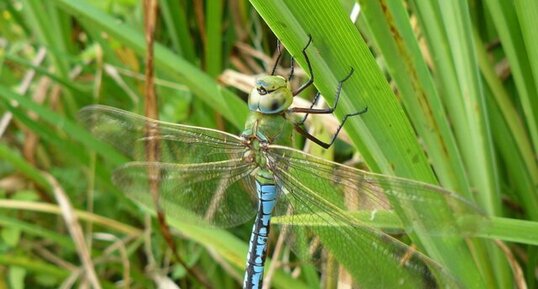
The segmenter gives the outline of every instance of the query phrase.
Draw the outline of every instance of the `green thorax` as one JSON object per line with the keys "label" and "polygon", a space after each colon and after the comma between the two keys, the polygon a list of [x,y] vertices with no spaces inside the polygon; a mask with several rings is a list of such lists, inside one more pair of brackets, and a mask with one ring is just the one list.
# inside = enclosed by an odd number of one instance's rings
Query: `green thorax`
{"label": "green thorax", "polygon": [[261,142],[266,142],[269,144],[276,144],[286,146],[292,146],[292,139],[293,125],[286,117],[286,113],[278,114],[266,114],[259,112],[251,111],[248,116],[242,136],[253,139],[254,137]]}
{"label": "green thorax", "polygon": [[249,95],[248,104],[250,112],[245,124],[245,128],[241,135],[244,138],[248,141],[249,150],[244,155],[258,164],[255,176],[258,182],[265,184],[274,183],[274,177],[267,165],[263,148],[267,144],[276,144],[286,146],[291,146],[292,142],[293,123],[291,122],[292,114],[287,111],[293,100],[293,95],[290,88],[288,80],[280,76],[264,76],[257,79],[255,87]]}

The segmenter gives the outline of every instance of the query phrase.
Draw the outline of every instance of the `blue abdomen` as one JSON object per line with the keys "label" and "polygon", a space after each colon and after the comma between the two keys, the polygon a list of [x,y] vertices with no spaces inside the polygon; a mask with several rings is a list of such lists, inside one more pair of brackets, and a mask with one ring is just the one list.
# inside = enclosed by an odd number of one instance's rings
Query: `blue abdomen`
{"label": "blue abdomen", "polygon": [[249,245],[249,251],[247,259],[247,267],[244,280],[244,289],[256,289],[261,288],[263,279],[265,259],[270,228],[270,221],[272,213],[276,203],[277,192],[275,183],[262,184],[256,179],[256,186],[259,203],[258,209]]}

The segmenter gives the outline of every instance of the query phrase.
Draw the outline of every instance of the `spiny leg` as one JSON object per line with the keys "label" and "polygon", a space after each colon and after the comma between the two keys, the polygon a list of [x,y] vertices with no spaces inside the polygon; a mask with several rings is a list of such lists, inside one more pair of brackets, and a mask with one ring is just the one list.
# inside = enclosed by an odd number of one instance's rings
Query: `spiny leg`
{"label": "spiny leg", "polygon": [[291,81],[294,75],[294,67],[295,61],[293,57],[291,57],[290,62],[290,73],[288,79],[288,81]]}
{"label": "spiny leg", "polygon": [[271,72],[271,75],[274,75],[279,62],[281,58],[282,54],[281,42],[278,39],[277,41],[277,45],[276,45],[278,53],[278,55],[275,61],[273,68]]}
{"label": "spiny leg", "polygon": [[307,118],[309,114],[328,114],[333,113],[337,106],[343,84],[347,79],[349,79],[354,72],[353,67],[347,75],[343,80],[339,81],[335,97],[335,101],[333,106],[326,109],[313,109],[314,104],[317,100],[319,98],[319,94],[317,94],[312,105],[308,108],[290,108],[289,111],[294,113],[301,112],[306,113],[306,114],[302,121],[295,124],[295,130],[310,140],[324,148],[329,148],[335,141],[338,135],[348,118],[354,116],[362,114],[367,112],[368,108],[363,109],[363,110],[345,115],[342,122],[329,142],[324,142],[312,135],[301,126]]}
{"label": "spiny leg", "polygon": [[368,111],[368,107],[366,107],[362,110],[354,113],[346,114],[343,119],[341,124],[339,126],[329,142],[324,142],[319,139],[311,134],[302,127],[299,125],[294,126],[295,130],[308,139],[312,141],[322,147],[326,149],[330,147],[335,141],[338,136],[338,135],[348,118],[354,116],[362,114],[367,112]]}
{"label": "spiny leg", "polygon": [[343,79],[339,81],[337,88],[337,90],[335,96],[335,100],[333,106],[328,108],[322,109],[314,109],[312,104],[310,108],[302,108],[298,107],[290,108],[291,109],[287,110],[293,113],[304,113],[311,114],[309,113],[318,114],[328,114],[333,113],[338,104],[341,91],[344,82],[350,78],[354,72],[354,69],[351,67],[350,71]]}
{"label": "spiny leg", "polygon": [[308,48],[312,41],[312,37],[310,34],[308,35],[309,39],[305,47],[303,48],[302,53],[304,57],[308,67],[309,73],[311,78],[294,92],[293,91],[293,96],[297,95],[309,86],[313,84],[314,80],[314,76],[312,67],[310,61],[306,52],[307,48]]}
{"label": "spiny leg", "polygon": [[[309,109],[313,109],[313,108],[317,103],[321,94],[319,93],[321,92],[317,92],[309,108]],[[304,124],[306,120],[309,115],[309,113],[305,113],[305,114],[302,120],[297,123],[298,125],[302,125]]]}

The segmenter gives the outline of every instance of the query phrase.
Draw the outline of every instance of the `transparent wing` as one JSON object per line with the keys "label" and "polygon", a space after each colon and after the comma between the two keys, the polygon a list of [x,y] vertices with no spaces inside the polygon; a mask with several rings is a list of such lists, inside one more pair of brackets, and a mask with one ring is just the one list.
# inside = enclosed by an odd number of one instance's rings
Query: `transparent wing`
{"label": "transparent wing", "polygon": [[210,162],[228,159],[239,158],[244,149],[239,138],[231,134],[211,129],[168,123],[147,118],[139,115],[114,108],[100,105],[87,106],[79,112],[79,119],[93,135],[116,148],[126,156],[135,161],[147,161],[146,152],[149,142],[157,143],[158,160],[165,163],[195,163]]}
{"label": "transparent wing", "polygon": [[[297,258],[298,264],[312,264],[321,272],[325,274],[332,261],[338,261],[351,276],[353,280],[338,280],[343,284],[352,284],[354,288],[368,289],[387,288],[430,289],[438,288],[451,289],[461,289],[460,284],[446,270],[424,255],[391,236],[376,228],[359,225],[341,210],[313,199],[304,197],[315,192],[299,184],[288,186],[279,201],[290,215],[281,230],[287,234],[286,241],[290,245]],[[279,179],[282,183],[291,184],[298,184],[294,177],[284,172]],[[305,226],[304,219],[304,214],[316,214],[315,220]],[[302,215],[298,221],[294,220],[295,214]]]}
{"label": "transparent wing", "polygon": [[158,188],[159,194],[158,204],[168,217],[200,224],[209,224],[221,227],[231,227],[245,222],[253,217],[257,203],[253,178],[249,176],[253,169],[252,165],[244,163],[239,159],[228,160],[208,163],[184,165],[180,164],[155,162],[130,162],[116,169],[113,176],[114,183],[126,193],[130,198],[152,210],[155,208],[155,202],[152,197],[151,191]]}
{"label": "transparent wing", "polygon": [[[389,199],[399,202],[407,206],[426,205],[439,210],[437,204],[445,201],[449,206],[444,213],[460,212],[477,213],[476,209],[464,200],[451,193],[440,188],[422,183],[380,175],[368,173],[311,156],[293,149],[277,146],[271,146],[268,155],[270,163],[279,184],[283,189],[279,202],[279,214],[288,214],[281,222],[294,234],[290,237],[301,260],[316,259],[324,257],[327,249],[350,272],[355,283],[362,288],[459,288],[458,283],[441,267],[427,257],[375,227],[354,217],[349,211],[368,211],[375,220],[374,211],[380,212],[391,210]],[[405,229],[413,229],[416,221],[420,220],[423,228],[435,234],[455,233],[454,222],[439,223],[420,219],[427,216],[409,208],[409,221],[403,221]],[[279,222],[277,217],[272,223]]]}
{"label": "transparent wing", "polygon": [[[478,208],[468,201],[456,194],[440,187],[416,181],[367,172],[316,157],[291,148],[279,146],[270,146],[269,158],[277,176],[282,176],[285,172],[301,182],[304,186],[330,202],[334,206],[345,211],[370,212],[375,219],[375,214],[393,210],[397,210],[399,216],[407,216],[408,220],[402,220],[404,228],[407,232],[416,230],[415,221],[420,221],[431,235],[443,235],[455,233],[457,222],[454,222],[454,216],[470,215],[479,216],[483,213]],[[437,219],[429,221],[431,216],[427,210],[417,210],[415,209],[429,207],[435,210],[436,215],[444,216],[446,222],[441,222]],[[396,208],[392,208],[394,203],[401,204]],[[360,219],[355,220],[360,223]]]}
{"label": "transparent wing", "polygon": [[[95,104],[79,111],[79,120],[99,139],[113,146],[134,162],[130,162],[117,169],[114,174],[114,183],[131,198],[151,209],[159,208],[168,216],[182,219],[189,218],[196,222],[204,220],[216,226],[229,227],[243,223],[255,213],[255,199],[253,195],[254,189],[251,178],[247,177],[252,168],[240,160],[245,149],[238,137],[216,130],[162,122],[114,108]],[[151,150],[154,162],[147,162],[148,158],[146,153]],[[153,195],[158,196],[158,207],[153,199]]]}

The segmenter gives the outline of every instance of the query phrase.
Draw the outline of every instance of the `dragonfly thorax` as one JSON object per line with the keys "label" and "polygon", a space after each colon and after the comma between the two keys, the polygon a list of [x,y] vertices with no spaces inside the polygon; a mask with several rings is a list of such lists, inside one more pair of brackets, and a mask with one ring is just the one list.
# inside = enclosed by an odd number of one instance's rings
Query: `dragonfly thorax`
{"label": "dragonfly thorax", "polygon": [[248,99],[248,106],[251,111],[258,112],[265,114],[275,114],[283,112],[292,104],[293,96],[289,83],[284,77],[280,76],[267,75],[261,77],[256,80],[255,87],[251,92]]}
{"label": "dragonfly thorax", "polygon": [[[263,150],[263,145],[267,146],[268,144],[289,145],[291,144],[293,126],[291,122],[287,119],[288,115],[287,113],[277,114],[265,114],[261,112],[251,111],[245,123],[245,128],[241,134],[241,137],[246,141],[245,145],[257,151]],[[253,143],[258,143],[260,146],[254,146]]]}
{"label": "dragonfly thorax", "polygon": [[257,166],[262,168],[266,166],[267,162],[266,158],[263,152],[267,149],[267,143],[265,140],[261,140],[253,135],[248,136],[243,136],[244,140],[244,144],[246,148],[245,152],[243,154],[243,160],[247,162],[256,163]]}

